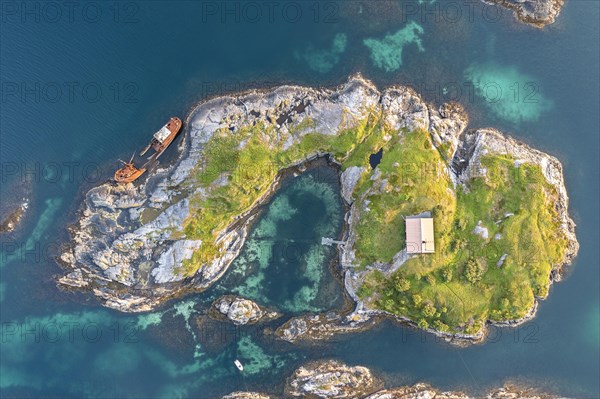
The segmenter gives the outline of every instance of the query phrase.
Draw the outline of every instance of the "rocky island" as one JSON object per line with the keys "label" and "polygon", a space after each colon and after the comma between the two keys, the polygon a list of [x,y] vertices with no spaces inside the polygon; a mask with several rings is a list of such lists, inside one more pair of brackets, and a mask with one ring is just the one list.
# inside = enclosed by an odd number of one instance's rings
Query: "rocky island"
{"label": "rocky island", "polygon": [[[359,366],[349,366],[337,361],[329,361],[312,362],[297,369],[286,382],[284,397],[289,398],[301,397],[306,398],[338,399],[342,398],[381,399],[471,399],[475,398],[496,399],[552,399],[557,397],[552,395],[538,392],[533,389],[508,385],[504,387],[491,390],[483,395],[474,396],[458,391],[442,391],[424,383],[420,383],[410,386],[403,386],[386,389],[382,388],[382,384],[367,367]],[[265,394],[253,392],[234,392],[223,397],[222,399],[267,399],[272,397]]]}
{"label": "rocky island", "polygon": [[[61,288],[91,290],[106,306],[126,312],[148,311],[169,299],[185,293],[205,290],[221,277],[238,254],[257,215],[255,211],[271,197],[285,174],[319,158],[328,158],[331,167],[338,168],[343,197],[348,207],[344,242],[339,247],[339,270],[349,294],[358,305],[351,315],[311,316],[317,327],[298,321],[287,335],[289,341],[307,331],[352,331],[376,317],[393,317],[426,330],[452,338],[482,340],[487,322],[516,324],[533,316],[538,300],[546,297],[551,283],[560,277],[561,268],[572,260],[578,249],[574,224],[568,214],[568,198],[559,161],[493,129],[467,130],[468,118],[460,104],[429,105],[410,87],[391,87],[380,92],[370,81],[355,75],[337,89],[321,89],[291,86],[215,98],[197,105],[188,115],[179,157],[174,164],[151,175],[142,185],[105,183],[88,191],[78,219],[71,228],[72,239],[60,258],[68,272],[58,280]],[[427,213],[434,220],[436,253],[414,255],[406,252],[405,217]],[[381,157],[377,165],[368,162],[375,153]]]}
{"label": "rocky island", "polygon": [[18,205],[13,209],[9,211],[7,215],[0,220],[0,233],[10,233],[14,231],[17,227],[21,221],[27,209],[28,205],[27,201],[23,201],[22,203]]}

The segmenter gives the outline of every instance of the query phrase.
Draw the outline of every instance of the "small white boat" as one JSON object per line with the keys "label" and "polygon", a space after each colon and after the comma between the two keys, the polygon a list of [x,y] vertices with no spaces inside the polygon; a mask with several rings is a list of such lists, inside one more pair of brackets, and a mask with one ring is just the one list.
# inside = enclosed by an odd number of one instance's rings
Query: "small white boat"
{"label": "small white boat", "polygon": [[244,368],[243,367],[242,363],[238,360],[236,359],[234,362],[235,366],[241,371],[243,371]]}

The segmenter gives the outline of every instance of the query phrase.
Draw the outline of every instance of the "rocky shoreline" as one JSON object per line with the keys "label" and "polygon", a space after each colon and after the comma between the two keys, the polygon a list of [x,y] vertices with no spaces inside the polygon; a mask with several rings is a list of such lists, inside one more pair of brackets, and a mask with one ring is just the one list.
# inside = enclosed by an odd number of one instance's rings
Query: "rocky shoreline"
{"label": "rocky shoreline", "polygon": [[[298,368],[286,382],[283,398],[295,398],[293,397],[332,399],[344,398],[381,399],[473,399],[477,398],[486,399],[557,399],[557,396],[539,392],[535,389],[510,385],[488,391],[483,395],[474,396],[458,391],[443,391],[424,383],[418,383],[414,385],[389,388],[383,388],[383,384],[368,368],[360,366],[349,366],[337,361],[328,360],[309,363]],[[266,399],[275,397],[255,392],[234,392],[222,397],[222,399]]]}
{"label": "rocky shoreline", "polygon": [[[557,210],[569,245],[562,263],[555,266],[551,277],[553,281],[559,279],[561,266],[568,264],[577,253],[578,247],[574,232],[575,225],[568,215],[568,198],[564,184],[560,162],[555,158],[535,150],[492,129],[465,132],[469,120],[459,104],[445,104],[439,107],[426,103],[412,88],[394,87],[379,92],[372,83],[359,76],[352,76],[348,82],[335,89],[317,89],[294,86],[283,86],[270,91],[253,91],[233,96],[218,97],[197,105],[187,117],[180,157],[174,165],[149,177],[145,184],[118,186],[110,182],[90,190],[86,195],[79,220],[71,228],[72,240],[61,256],[61,262],[68,271],[57,282],[64,289],[81,289],[93,292],[106,306],[125,312],[148,311],[170,299],[189,292],[205,290],[223,275],[242,247],[249,229],[261,207],[277,189],[282,177],[287,173],[301,171],[306,164],[328,154],[316,153],[279,172],[275,180],[253,206],[222,231],[217,239],[227,250],[223,256],[206,265],[194,277],[183,277],[179,267],[202,243],[184,238],[181,227],[191,211],[188,196],[193,188],[185,182],[202,160],[202,149],[214,132],[224,128],[232,130],[259,122],[273,124],[279,129],[301,136],[307,132],[299,128],[309,118],[315,123],[315,130],[334,134],[338,129],[351,127],[374,108],[384,113],[385,122],[396,129],[422,129],[429,132],[436,146],[446,148],[450,156],[448,171],[454,184],[462,184],[479,170],[481,157],[491,151],[500,154],[510,154],[521,161],[539,164],[547,180],[557,191]],[[310,315],[292,320],[278,330],[278,335],[292,342],[301,337],[318,338],[341,332],[349,332],[368,327],[378,318],[392,316],[405,323],[416,325],[412,320],[365,307],[355,293],[365,272],[353,267],[355,259],[353,245],[356,239],[353,228],[359,213],[350,196],[362,169],[351,166],[341,174],[342,196],[351,207],[346,216],[346,245],[338,252],[346,289],[357,304],[356,310],[348,314]],[[449,340],[461,342],[484,340],[485,330],[474,334],[452,334],[426,329]],[[390,265],[375,264],[368,267],[389,271],[399,268],[407,257],[399,252]],[[536,305],[524,319],[497,323],[515,325],[534,316]]]}

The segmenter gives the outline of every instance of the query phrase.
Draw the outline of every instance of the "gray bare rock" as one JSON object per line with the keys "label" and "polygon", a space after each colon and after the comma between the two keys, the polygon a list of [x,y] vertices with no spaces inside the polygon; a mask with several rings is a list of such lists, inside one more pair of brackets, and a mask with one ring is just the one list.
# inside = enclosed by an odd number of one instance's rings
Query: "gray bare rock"
{"label": "gray bare rock", "polygon": [[380,384],[378,380],[372,375],[369,369],[361,366],[354,366],[352,367],[336,361],[327,361],[308,364],[297,369],[287,382],[285,392],[285,397],[307,397],[330,398],[360,398],[367,394],[376,390]]}
{"label": "gray bare rock", "polygon": [[472,233],[479,236],[480,237],[485,240],[487,240],[489,237],[489,233],[488,229],[484,226],[482,225],[481,221],[479,221]]}
{"label": "gray bare rock", "polygon": [[452,158],[458,145],[460,135],[466,128],[468,124],[468,116],[460,103],[446,103],[437,108],[429,105],[429,131],[435,146],[439,148],[447,148],[445,155],[450,159]]}
{"label": "gray bare rock", "polygon": [[308,330],[308,326],[304,318],[294,318],[288,322],[278,329],[278,335],[288,342],[295,342],[298,338],[302,337],[306,334]]}
{"label": "gray bare rock", "polygon": [[250,300],[232,295],[226,295],[219,298],[213,302],[212,308],[227,319],[237,325],[242,325],[253,324],[262,321],[271,320],[280,316],[279,314],[262,307]]}
{"label": "gray bare rock", "polygon": [[344,171],[341,175],[342,196],[347,203],[352,203],[353,201],[352,194],[356,185],[366,167],[351,166]]}
{"label": "gray bare rock", "polygon": [[504,262],[508,256],[508,254],[504,253],[500,258],[497,263],[496,266],[499,267],[503,267],[501,266],[505,263]]}
{"label": "gray bare rock", "polygon": [[[7,182],[3,181],[3,184],[6,185],[2,195],[2,201],[0,201],[0,234],[10,234],[16,231],[27,213],[33,192],[33,188],[34,178],[25,176],[21,176],[13,181]],[[9,174],[4,178],[9,181]]]}
{"label": "gray bare rock", "polygon": [[[418,383],[411,386],[404,386],[381,390],[365,397],[364,399],[559,399],[559,397],[555,395],[539,392],[536,389],[513,386],[509,385],[502,388],[493,389],[482,396],[475,396],[459,391],[444,391],[424,383]],[[267,395],[250,392],[237,392],[223,397],[222,399],[269,399]],[[568,399],[561,396],[560,399]]]}
{"label": "gray bare rock", "polygon": [[66,286],[76,288],[81,288],[86,287],[89,283],[84,278],[83,273],[81,269],[76,269],[61,278],[61,283]]}
{"label": "gray bare rock", "polygon": [[340,334],[354,333],[366,330],[378,322],[379,318],[371,316],[361,310],[360,304],[355,311],[349,314],[344,315],[337,312],[330,312],[322,314],[299,316],[291,319],[276,330],[275,335],[279,338],[292,343],[302,340],[316,341],[320,340],[324,340]]}
{"label": "gray bare rock", "polygon": [[419,383],[412,386],[406,386],[383,390],[377,392],[365,398],[366,399],[470,399],[466,394],[459,392],[442,392],[426,384]]}
{"label": "gray bare rock", "polygon": [[385,90],[381,96],[381,106],[385,116],[385,120],[387,124],[396,130],[406,128],[410,130],[419,129],[429,130],[429,108],[427,104],[412,88],[406,87],[397,87]]}

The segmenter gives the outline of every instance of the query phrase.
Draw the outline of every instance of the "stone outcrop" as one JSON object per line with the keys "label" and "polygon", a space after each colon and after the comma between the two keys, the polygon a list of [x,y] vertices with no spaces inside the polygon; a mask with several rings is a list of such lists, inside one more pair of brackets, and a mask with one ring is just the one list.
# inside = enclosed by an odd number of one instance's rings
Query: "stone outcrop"
{"label": "stone outcrop", "polygon": [[344,171],[341,175],[342,196],[347,203],[352,203],[352,194],[356,185],[366,167],[352,166]]}
{"label": "stone outcrop", "polygon": [[260,306],[251,300],[231,295],[227,295],[219,298],[213,302],[211,314],[218,318],[224,318],[232,322],[236,325],[242,325],[253,324],[262,321],[271,320],[276,318],[280,315],[276,312],[270,311]]}
{"label": "stone outcrop", "polygon": [[372,375],[369,369],[361,366],[348,366],[336,361],[327,361],[308,364],[297,369],[287,382],[285,390],[285,397],[306,397],[329,398],[358,398],[363,397],[367,394],[376,390],[380,384],[378,380]]}
{"label": "stone outcrop", "polygon": [[324,340],[339,334],[354,333],[368,329],[379,321],[379,317],[374,317],[365,312],[357,311],[344,315],[334,311],[322,314],[298,316],[289,320],[275,331],[275,335],[284,340],[292,343],[302,340]]}
{"label": "stone outcrop", "polygon": [[[537,392],[535,389],[509,386],[493,390],[483,395],[469,395],[463,392],[455,391],[442,391],[424,383],[418,383],[412,386],[405,386],[394,388],[381,390],[365,397],[364,399],[558,399],[559,397],[549,394]],[[269,399],[270,397],[260,394],[252,392],[236,392],[225,396],[221,399]]]}
{"label": "stone outcrop", "polygon": [[377,392],[364,398],[366,399],[470,399],[466,394],[458,392],[441,392],[426,384],[416,384],[413,386],[406,386],[383,390]]}
{"label": "stone outcrop", "polygon": [[483,0],[484,2],[492,4],[497,4],[513,11],[517,19],[523,22],[540,28],[553,23],[559,14],[564,4],[564,0]]}

